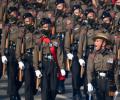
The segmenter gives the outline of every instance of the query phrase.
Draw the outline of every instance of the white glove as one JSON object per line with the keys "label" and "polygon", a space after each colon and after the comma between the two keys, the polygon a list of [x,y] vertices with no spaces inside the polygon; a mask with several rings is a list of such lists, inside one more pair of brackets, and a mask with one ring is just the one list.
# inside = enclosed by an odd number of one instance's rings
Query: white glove
{"label": "white glove", "polygon": [[60,70],[62,76],[65,76],[66,74],[65,70],[63,69]]}
{"label": "white glove", "polygon": [[93,87],[91,83],[88,83],[88,92],[92,92],[93,91]]}
{"label": "white glove", "polygon": [[119,92],[117,91],[115,91],[115,96],[117,96]]}
{"label": "white glove", "polygon": [[69,53],[68,52],[67,57],[70,61],[71,60],[73,59],[73,54]]}
{"label": "white glove", "polygon": [[36,70],[35,73],[37,78],[41,78],[42,76],[42,72],[41,74],[40,70]]}
{"label": "white glove", "polygon": [[54,41],[53,44],[55,47],[58,47],[58,43]]}
{"label": "white glove", "polygon": [[79,62],[81,66],[85,66],[85,61],[83,59],[79,59]]}
{"label": "white glove", "polygon": [[7,60],[6,56],[2,56],[2,63],[5,64],[6,64],[8,60]]}
{"label": "white glove", "polygon": [[21,61],[18,62],[19,66],[19,67],[21,70],[25,68],[24,63]]}

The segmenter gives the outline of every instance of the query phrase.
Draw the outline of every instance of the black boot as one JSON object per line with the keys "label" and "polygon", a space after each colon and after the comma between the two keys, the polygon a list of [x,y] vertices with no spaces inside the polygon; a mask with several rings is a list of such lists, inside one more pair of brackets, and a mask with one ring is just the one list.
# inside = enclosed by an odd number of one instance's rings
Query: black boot
{"label": "black boot", "polygon": [[57,92],[59,94],[64,94],[65,92],[64,80],[60,80],[58,81]]}

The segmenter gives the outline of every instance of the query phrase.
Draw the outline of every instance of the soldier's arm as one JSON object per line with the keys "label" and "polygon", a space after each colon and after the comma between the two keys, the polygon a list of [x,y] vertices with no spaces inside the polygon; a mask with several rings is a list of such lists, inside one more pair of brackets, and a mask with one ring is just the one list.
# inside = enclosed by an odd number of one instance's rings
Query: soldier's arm
{"label": "soldier's arm", "polygon": [[[16,48],[16,59],[19,61],[21,61],[22,51],[21,53],[22,49],[24,49],[24,29],[20,28],[17,39]],[[23,47],[22,46],[23,44]],[[23,50],[23,51],[24,51],[25,50]]]}
{"label": "soldier's arm", "polygon": [[3,56],[4,55],[4,51],[6,43],[7,36],[8,32],[8,28],[9,27],[5,26],[2,31],[2,35],[1,46],[1,55]]}
{"label": "soldier's arm", "polygon": [[37,38],[34,34],[34,43],[33,56],[33,66],[35,70],[38,70],[42,65],[42,50],[41,39],[41,35]]}
{"label": "soldier's arm", "polygon": [[40,53],[38,45],[36,45],[34,46],[33,55],[33,65],[36,71],[37,69],[38,71],[39,65],[39,55],[40,57],[39,53]]}
{"label": "soldier's arm", "polygon": [[87,77],[88,83],[91,83],[93,79],[92,76],[93,76],[94,68],[94,54],[90,54],[88,58],[87,69]]}
{"label": "soldier's arm", "polygon": [[81,58],[83,58],[84,54],[85,56],[86,46],[86,32],[87,32],[86,28],[85,28],[81,30],[79,38],[78,51],[78,56],[79,60]]}
{"label": "soldier's arm", "polygon": [[67,54],[70,53],[70,47],[71,43],[72,35],[70,31],[67,31],[65,34],[65,36],[64,47]]}
{"label": "soldier's arm", "polygon": [[118,91],[120,91],[120,83],[119,76],[120,68],[118,64],[117,59],[114,59],[113,68],[114,66],[114,77],[116,85]]}

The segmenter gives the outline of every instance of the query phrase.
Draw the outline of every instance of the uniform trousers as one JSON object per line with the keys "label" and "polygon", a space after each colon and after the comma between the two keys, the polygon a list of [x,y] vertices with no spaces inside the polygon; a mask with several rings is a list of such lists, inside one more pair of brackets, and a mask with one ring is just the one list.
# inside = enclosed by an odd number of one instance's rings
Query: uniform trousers
{"label": "uniform trousers", "polygon": [[56,96],[57,81],[57,68],[56,64],[54,60],[44,59],[43,58],[42,65],[42,73],[43,77],[42,75],[41,86],[41,96],[42,100],[55,100]]}

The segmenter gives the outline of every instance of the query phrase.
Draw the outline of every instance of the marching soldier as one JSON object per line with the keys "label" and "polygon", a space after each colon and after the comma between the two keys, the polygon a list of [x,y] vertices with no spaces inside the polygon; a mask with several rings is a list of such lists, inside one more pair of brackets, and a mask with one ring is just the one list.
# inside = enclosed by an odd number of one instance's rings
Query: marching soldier
{"label": "marching soldier", "polygon": [[[110,93],[111,85],[115,84],[113,82],[115,81],[116,86],[118,92],[119,90],[119,78],[118,80],[119,69],[117,65],[116,67],[116,57],[110,50],[106,48],[107,45],[110,41],[109,34],[107,33],[97,33],[95,37],[93,37],[95,50],[92,54],[91,52],[88,59],[87,70],[88,87],[88,91],[89,93],[93,92],[94,88],[96,89],[97,100],[113,100],[113,98],[110,94],[109,91]],[[93,79],[94,81],[94,86],[93,83]]]}
{"label": "marching soldier", "polygon": [[[115,27],[115,34],[113,36],[111,36],[111,40],[113,40],[114,41],[114,53],[116,54],[117,57],[117,60],[118,60],[118,66],[120,67],[120,19],[118,20],[118,25]],[[113,39],[114,39],[114,40]]]}
{"label": "marching soldier", "polygon": [[40,55],[40,59],[39,63],[41,63],[41,68],[40,68],[42,73],[41,88],[41,99],[44,100],[55,100],[56,96],[57,82],[57,71],[59,70],[61,74],[61,75],[65,75],[65,70],[61,67],[63,63],[60,61],[58,61],[58,57],[59,58],[63,59],[63,54],[61,51],[62,55],[60,55],[58,46],[59,42],[56,38],[52,37],[51,28],[51,22],[49,18],[42,18],[41,23],[41,30],[40,32],[41,36],[38,42],[39,49]]}
{"label": "marching soldier", "polygon": [[[21,69],[23,73],[22,77],[24,77],[21,79],[24,79],[25,85],[25,100],[34,100],[34,94],[36,93],[35,82],[35,76],[38,77],[39,77],[41,73],[40,72],[40,71],[34,69],[38,66],[37,65],[36,61],[35,63],[36,60],[32,58],[36,58],[34,56],[34,50],[35,46],[33,36],[35,30],[34,23],[34,18],[31,13],[26,13],[23,15],[24,27],[21,27],[20,29],[22,33],[22,34],[19,38],[17,42],[16,57],[18,62],[19,68],[20,71]],[[33,65],[36,65],[36,66],[33,67]]]}
{"label": "marching soldier", "polygon": [[[101,15],[102,23],[101,24],[100,30],[101,32],[106,32],[109,33],[111,35],[111,38],[115,33],[114,33],[114,28],[116,27],[113,25],[113,20],[112,17],[108,11],[105,11],[103,12],[102,16]],[[109,49],[113,51],[113,47],[114,47],[113,41],[112,41],[112,44],[109,45],[107,45]],[[112,40],[114,40],[112,39]]]}
{"label": "marching soldier", "polygon": [[[6,11],[7,1],[5,0],[6,1],[1,0],[0,3],[0,45],[1,45],[2,31],[3,27],[5,23],[6,17]],[[2,74],[2,68],[1,66],[0,68],[0,78]],[[1,64],[2,64],[0,59],[0,64],[2,66]],[[1,53],[0,55],[1,57]],[[0,52],[1,52],[1,51],[0,50]]]}
{"label": "marching soldier", "polygon": [[[83,30],[85,29],[83,25],[82,26],[83,19],[83,15],[80,9],[80,6],[76,4],[76,5],[73,6],[73,14],[71,20],[70,18],[66,20],[66,26],[65,41],[65,50],[67,57],[67,69],[71,70],[72,74],[72,80],[73,96],[73,100],[79,100],[81,99],[80,86],[82,85],[83,81],[82,82],[83,74],[83,68],[85,64],[84,60],[80,58],[82,58],[82,49],[79,44],[80,44],[80,41],[79,40],[81,39],[80,35],[82,31]],[[71,61],[72,63],[72,64],[70,63]]]}
{"label": "marching soldier", "polygon": [[[17,74],[18,70],[16,57],[15,53],[16,49],[17,40],[19,36],[19,34],[21,34],[18,26],[17,25],[18,17],[17,12],[18,14],[17,9],[16,7],[11,7],[8,9],[8,13],[9,17],[8,20],[8,24],[4,26],[2,34],[3,34],[2,39],[1,52],[2,58],[3,68],[6,69],[7,69],[8,79],[8,94],[10,98],[10,100],[20,100],[19,93],[18,95],[19,83],[17,78]],[[6,70],[2,70],[4,71]],[[4,73],[6,72],[2,72]],[[4,78],[4,75],[3,76]]]}
{"label": "marching soldier", "polygon": [[[92,39],[93,37],[96,33],[96,31],[97,31],[99,26],[97,22],[97,19],[95,11],[92,9],[89,8],[85,11],[86,19],[84,22],[85,22],[85,26],[82,30],[80,34],[79,45],[81,46],[79,46],[81,50],[82,55],[81,56],[84,61],[85,59],[86,64],[87,62],[87,61],[89,53],[93,52],[94,48],[94,43]],[[86,91],[84,91],[86,95],[86,99],[88,100],[87,88],[86,84],[87,86],[87,81],[86,76],[87,78],[86,73],[86,66],[85,68],[85,72],[84,77],[85,81],[84,86],[85,84],[84,89]]]}
{"label": "marching soldier", "polygon": [[[55,14],[55,34],[56,36],[54,37],[58,38],[59,42],[60,42],[59,47],[58,45],[60,52],[59,50],[59,55],[63,54],[61,52],[65,53],[64,52],[64,44],[65,30],[64,20],[66,16],[65,7],[65,1],[63,0],[56,0],[56,7],[55,11],[56,9]],[[58,76],[58,81],[57,92],[61,94],[65,92],[65,88],[64,84],[65,76],[62,76],[60,73]],[[62,61],[65,59],[58,58],[58,61],[65,63]],[[65,67],[63,65],[65,64],[61,65],[60,67]]]}

